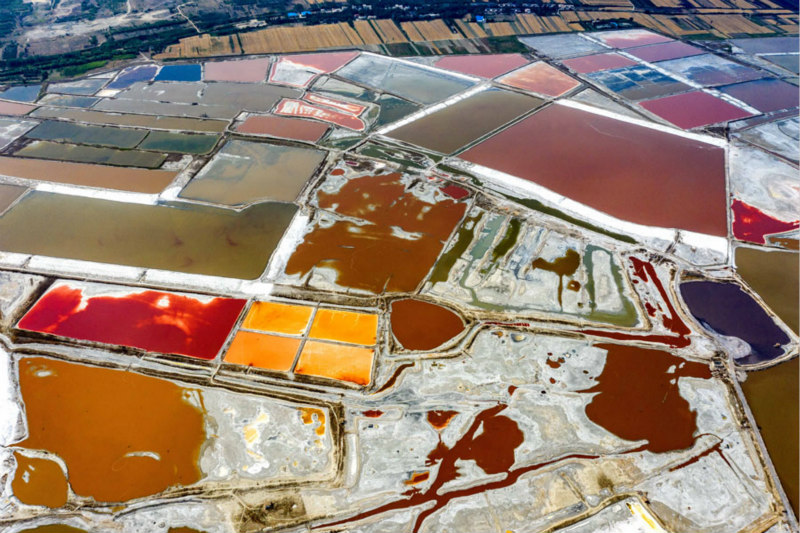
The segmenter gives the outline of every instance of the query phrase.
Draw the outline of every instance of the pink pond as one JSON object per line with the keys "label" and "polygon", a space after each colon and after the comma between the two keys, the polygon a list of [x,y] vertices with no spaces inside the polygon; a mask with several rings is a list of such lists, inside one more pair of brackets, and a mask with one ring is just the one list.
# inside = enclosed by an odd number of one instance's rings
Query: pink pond
{"label": "pink pond", "polygon": [[650,226],[683,229],[725,237],[728,232],[724,149],[684,137],[562,105],[556,104],[543,109],[460,154],[462,159],[531,181],[559,194],[620,219]]}
{"label": "pink pond", "polygon": [[278,105],[274,112],[278,115],[307,118],[312,118],[344,127],[352,130],[361,131],[365,130],[365,123],[360,119],[350,114],[331,110],[307,103],[301,100],[289,99],[283,99]]}
{"label": "pink pond", "polygon": [[700,91],[694,91],[686,93],[665,97],[638,103],[642,107],[677,126],[684,129],[689,129],[697,127],[749,117],[751,113],[707,93]]}
{"label": "pink pond", "polygon": [[331,72],[339,68],[357,56],[359,52],[334,52],[332,53],[319,53],[309,54],[287,55],[282,57],[281,60],[286,60],[298,64],[313,68],[322,72],[327,73]]}
{"label": "pink pond", "polygon": [[229,61],[209,62],[205,63],[204,70],[204,80],[209,81],[255,82],[264,81],[270,64],[270,58],[260,58],[256,59],[238,60]]}
{"label": "pink pond", "polygon": [[626,48],[673,41],[673,39],[664,36],[647,30],[638,29],[609,32],[595,35],[610,46],[618,48]]}
{"label": "pink pond", "polygon": [[619,68],[635,65],[636,62],[616,53],[604,53],[563,60],[562,64],[577,73],[588,73]]}
{"label": "pink pond", "polygon": [[492,55],[475,55],[447,56],[438,60],[433,64],[437,67],[465,74],[479,76],[486,78],[492,78],[509,72],[530,62],[519,54],[494,54]]}
{"label": "pink pond", "polygon": [[5,115],[14,115],[16,116],[26,114],[37,107],[35,106],[13,102],[4,101],[0,101],[0,114]]}
{"label": "pink pond", "polygon": [[629,49],[626,52],[645,61],[654,62],[675,59],[703,54],[705,52],[698,48],[679,41],[668,42]]}
{"label": "pink pond", "polygon": [[329,129],[327,125],[316,121],[297,118],[283,117],[266,115],[262,116],[250,116],[235,129],[240,132],[260,135],[264,135],[302,141],[315,142],[322,138]]}
{"label": "pink pond", "polygon": [[302,98],[312,103],[321,105],[346,113],[357,116],[364,112],[366,110],[366,106],[358,104],[342,101],[312,93],[308,93]]}
{"label": "pink pond", "polygon": [[498,81],[502,83],[510,86],[544,95],[555,97],[559,96],[580,85],[581,83],[555,68],[543,62],[537,62],[514,71],[499,78]]}

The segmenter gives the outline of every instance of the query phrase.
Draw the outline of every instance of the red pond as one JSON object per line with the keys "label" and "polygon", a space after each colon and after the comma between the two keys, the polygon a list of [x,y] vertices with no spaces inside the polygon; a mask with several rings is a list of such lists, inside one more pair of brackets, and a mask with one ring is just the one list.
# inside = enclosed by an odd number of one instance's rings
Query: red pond
{"label": "red pond", "polygon": [[618,218],[645,225],[683,229],[720,236],[727,236],[727,227],[724,150],[719,147],[649,128],[561,105],[551,105],[461,154],[463,159],[532,181],[557,193]]}
{"label": "red pond", "polygon": [[45,294],[19,322],[18,329],[44,333],[81,340],[133,347],[155,352],[179,354],[209,360],[214,358],[226,339],[245,304],[245,300],[222,298],[212,298],[205,302],[193,297],[154,291],[133,292],[113,295],[87,296],[80,287],[73,287],[65,284],[56,286]]}
{"label": "red pond", "polygon": [[786,232],[800,227],[800,221],[797,220],[789,222],[782,221],[772,217],[753,207],[735,198],[732,203],[732,210],[734,216],[732,226],[734,236],[740,240],[761,244],[765,244],[765,236],[773,234]]}

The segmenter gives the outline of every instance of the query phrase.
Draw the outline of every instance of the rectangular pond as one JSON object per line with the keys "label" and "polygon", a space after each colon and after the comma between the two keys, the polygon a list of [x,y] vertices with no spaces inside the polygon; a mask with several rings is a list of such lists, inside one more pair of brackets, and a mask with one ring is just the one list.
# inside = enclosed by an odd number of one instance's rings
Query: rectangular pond
{"label": "rectangular pond", "polygon": [[159,194],[176,176],[178,172],[87,164],[79,163],[0,156],[0,174],[24,179],[110,189],[151,194]]}
{"label": "rectangular pond", "polygon": [[160,153],[118,149],[116,148],[78,145],[46,141],[35,141],[16,151],[14,155],[34,158],[69,161],[83,163],[94,163],[118,166],[129,166],[147,168],[158,168],[166,159],[166,155]]}
{"label": "rectangular pond", "polygon": [[41,140],[66,142],[77,144],[86,144],[120,148],[135,148],[149,133],[145,130],[141,130],[103,126],[83,125],[69,122],[50,120],[46,120],[25,135],[30,138]]}
{"label": "rectangular pond", "polygon": [[361,55],[337,71],[337,75],[344,78],[424,104],[431,104],[445,99],[474,85],[473,81],[443,72],[439,72],[420,66],[413,65],[381,56]]}
{"label": "rectangular pond", "polygon": [[254,280],[262,274],[272,253],[297,209],[294,205],[281,203],[261,203],[239,212],[229,210],[183,205],[143,205],[33,191],[0,217],[0,250],[13,252],[208,275]]}
{"label": "rectangular pond", "polygon": [[727,212],[724,149],[698,141],[561,105],[551,105],[459,155],[463,159],[532,181],[562,195],[619,218],[641,224],[671,228],[678,228],[727,237]]}
{"label": "rectangular pond", "polygon": [[499,89],[490,89],[478,93],[441,110],[421,118],[392,131],[388,135],[393,138],[414,144],[443,153],[449,154],[487,134],[497,128],[538,107],[544,101],[534,97]]}
{"label": "rectangular pond", "polygon": [[326,152],[312,149],[238,140],[228,141],[208,164],[192,179],[180,193],[180,197],[233,206],[238,206],[266,200],[293,202],[309,179],[325,158]]}

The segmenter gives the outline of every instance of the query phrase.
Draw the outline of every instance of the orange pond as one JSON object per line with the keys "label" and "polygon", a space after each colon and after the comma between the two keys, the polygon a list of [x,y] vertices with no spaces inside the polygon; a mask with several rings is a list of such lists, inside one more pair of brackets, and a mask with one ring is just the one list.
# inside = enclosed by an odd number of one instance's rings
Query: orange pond
{"label": "orange pond", "polygon": [[678,381],[680,377],[691,377],[707,379],[711,377],[708,364],[688,361],[663,351],[624,345],[598,344],[598,348],[607,350],[606,362],[600,375],[596,379],[597,385],[583,392],[597,392],[586,407],[586,413],[589,419],[621,438],[632,441],[647,440],[644,449],[654,452],[664,452],[689,448],[694,444],[697,429],[696,414],[679,392]]}
{"label": "orange pond", "polygon": [[303,141],[316,142],[328,131],[329,126],[319,122],[298,118],[273,116],[269,115],[255,115],[249,117],[235,128],[239,132],[260,135],[268,135],[283,138]]}
{"label": "orange pond", "polygon": [[374,358],[374,351],[370,348],[336,345],[328,343],[313,341],[306,341],[295,369],[295,373],[351,382],[360,385],[367,385],[371,380],[372,363]]}
{"label": "orange pond", "polygon": [[[276,371],[311,375],[365,385],[370,381],[374,351],[364,346],[373,346],[376,341],[378,316],[373,314],[331,309],[318,309],[315,313],[313,307],[270,302],[255,302],[243,321],[242,328],[236,335],[224,358],[224,362]],[[307,340],[309,338],[358,345],[350,346]]]}
{"label": "orange pond", "polygon": [[447,308],[428,302],[410,299],[397,300],[391,304],[391,326],[392,332],[401,345],[407,349],[414,350],[431,350],[438,347],[459,335],[466,328],[460,316]]}
{"label": "orange pond", "polygon": [[555,97],[559,96],[580,85],[578,81],[565,74],[559,70],[543,62],[538,62],[521,68],[503,76],[497,80],[501,83],[521,89],[535,92],[539,94]]}
{"label": "orange pond", "polygon": [[[193,484],[201,479],[198,461],[201,447],[206,438],[203,411],[187,400],[197,394],[197,404],[203,404],[199,391],[187,389],[168,381],[124,371],[92,367],[39,357],[20,359],[19,364],[19,385],[25,408],[28,437],[17,445],[32,450],[45,450],[59,456],[67,466],[69,483],[76,495],[94,498],[97,502],[122,502],[159,493],[172,486]],[[17,477],[25,472],[18,470]]]}
{"label": "orange pond", "polygon": [[45,506],[53,508],[61,507],[67,502],[68,492],[68,483],[62,468],[55,460],[27,456],[15,451],[17,467],[16,473],[12,483],[12,490],[14,495],[25,504]]}
{"label": "orange pond", "polygon": [[[349,221],[339,221],[328,227],[315,226],[305,237],[288,261],[285,273],[305,275],[316,267],[333,268],[337,273],[337,283],[341,286],[369,291],[374,293],[414,291],[430,270],[448,238],[464,214],[465,204],[452,199],[447,199],[431,204],[414,196],[401,181],[399,172],[383,175],[358,177],[350,180],[337,193],[318,192],[319,207],[350,217],[360,219],[367,224],[360,225]],[[413,235],[398,235],[394,228],[398,228]]]}

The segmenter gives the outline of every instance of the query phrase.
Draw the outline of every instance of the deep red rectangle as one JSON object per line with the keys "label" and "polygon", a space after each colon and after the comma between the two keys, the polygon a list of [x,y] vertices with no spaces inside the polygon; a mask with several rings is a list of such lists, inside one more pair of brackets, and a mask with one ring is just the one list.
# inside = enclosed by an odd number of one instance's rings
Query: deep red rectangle
{"label": "deep red rectangle", "polygon": [[18,329],[44,333],[81,340],[133,347],[153,352],[177,354],[208,360],[213,359],[221,348],[245,304],[246,300],[215,297],[205,301],[193,296],[147,290],[120,292],[111,288],[106,294],[86,295],[83,287],[62,283],[55,286],[42,296],[19,322]]}

